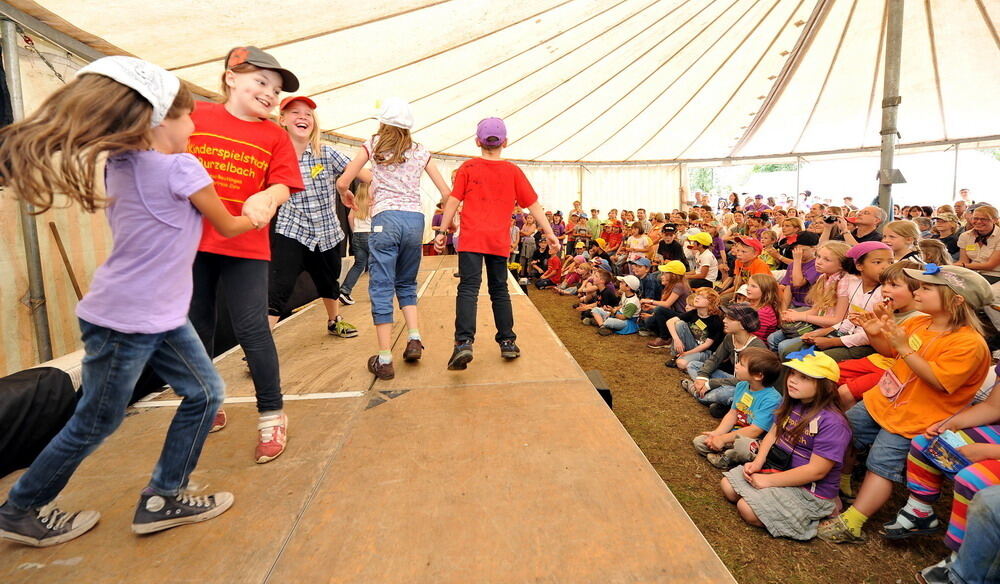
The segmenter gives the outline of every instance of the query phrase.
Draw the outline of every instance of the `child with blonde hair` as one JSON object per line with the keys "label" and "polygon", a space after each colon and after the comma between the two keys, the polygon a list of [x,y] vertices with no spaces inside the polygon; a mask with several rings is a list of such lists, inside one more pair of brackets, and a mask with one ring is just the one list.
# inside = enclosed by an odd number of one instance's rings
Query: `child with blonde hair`
{"label": "child with blonde hair", "polygon": [[368,184],[362,183],[358,186],[355,196],[355,207],[350,209],[348,215],[348,220],[352,230],[351,247],[355,260],[340,287],[340,301],[347,305],[353,305],[355,301],[352,295],[353,288],[362,274],[368,271],[368,260],[370,256],[369,239],[371,232],[371,218],[370,213],[371,205],[370,188]]}
{"label": "child with blonde hair", "polygon": [[883,233],[882,242],[891,247],[894,262],[908,260],[923,264],[919,249],[917,245],[920,240],[920,234],[919,229],[913,221],[907,220],[899,220],[890,222],[883,227]]}
{"label": "child with blonde hair", "polygon": [[[63,512],[53,504],[78,467],[123,421],[134,387],[147,363],[181,398],[148,486],[141,492],[132,523],[132,532],[146,534],[213,518],[231,507],[234,495],[225,492],[196,496],[185,492],[224,394],[224,385],[187,316],[193,290],[191,269],[206,220],[221,237],[233,237],[264,225],[247,216],[233,216],[218,198],[212,179],[196,158],[184,152],[192,129],[193,95],[176,77],[161,68],[132,57],[102,57],[78,71],[76,79],[57,90],[28,119],[0,129],[0,183],[43,212],[52,206],[57,193],[91,212],[105,207],[114,243],[109,258],[96,270],[89,291],[76,307],[84,346],[82,393],[74,413],[14,484],[0,511],[0,537],[37,548],[67,542],[89,531],[100,519],[98,511]],[[108,197],[97,196],[97,159],[107,154],[103,177]],[[118,481],[113,469],[90,469]]]}
{"label": "child with blonde hair", "polygon": [[449,189],[426,147],[414,141],[410,131],[414,123],[411,105],[399,98],[388,98],[378,116],[379,127],[377,133],[364,143],[336,183],[344,205],[353,208],[358,205],[348,187],[370,160],[373,179],[370,195],[371,233],[369,237],[369,295],[378,344],[378,353],[367,360],[368,369],[378,380],[389,380],[395,377],[392,355],[393,298],[397,301],[407,325],[407,343],[403,353],[404,362],[414,362],[420,359],[424,348],[419,330],[416,278],[420,264],[425,223],[421,200],[420,177],[426,172],[444,199],[448,197]]}
{"label": "child with blonde hair", "polygon": [[831,241],[820,245],[816,252],[815,267],[820,276],[810,289],[804,300],[809,307],[806,311],[787,309],[781,314],[782,328],[771,335],[768,339],[769,346],[772,350],[779,351],[783,343],[797,342],[799,336],[820,327],[833,325],[842,320],[847,313],[849,306],[847,295],[851,281],[846,269],[850,261],[846,254],[851,247],[842,242]]}

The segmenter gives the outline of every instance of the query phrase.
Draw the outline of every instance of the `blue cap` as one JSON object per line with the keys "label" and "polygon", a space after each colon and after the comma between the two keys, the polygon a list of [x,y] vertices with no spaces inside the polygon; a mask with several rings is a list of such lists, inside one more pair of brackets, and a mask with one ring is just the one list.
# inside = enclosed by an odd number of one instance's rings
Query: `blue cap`
{"label": "blue cap", "polygon": [[651,261],[648,258],[642,257],[629,262],[633,264],[650,268],[652,265]]}

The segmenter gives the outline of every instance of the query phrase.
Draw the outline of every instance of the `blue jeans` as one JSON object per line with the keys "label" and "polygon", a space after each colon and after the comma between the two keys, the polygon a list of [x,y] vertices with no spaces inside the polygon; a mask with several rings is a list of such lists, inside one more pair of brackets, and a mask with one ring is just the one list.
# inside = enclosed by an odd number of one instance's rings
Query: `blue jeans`
{"label": "blue jeans", "polygon": [[779,328],[768,336],[767,341],[767,345],[773,353],[778,351],[779,344],[783,341],[787,340],[785,333]]}
{"label": "blue jeans", "polygon": [[906,472],[907,458],[910,448],[910,439],[884,429],[872,417],[866,407],[865,403],[861,400],[844,414],[852,428],[854,446],[859,450],[869,448],[866,466],[868,470],[884,478],[897,483],[906,484]]}
{"label": "blue jeans", "polygon": [[626,320],[610,317],[608,312],[601,308],[597,307],[590,310],[595,315],[599,315],[603,320],[603,327],[615,331],[624,329],[628,323]]}
{"label": "blue jeans", "polygon": [[[678,320],[675,325],[678,338],[683,344],[685,351],[690,350],[699,344],[693,335],[687,322]],[[682,357],[690,363],[692,361],[704,361],[708,359],[711,354],[711,350],[688,354]]]}
{"label": "blue jeans", "polygon": [[350,294],[354,286],[361,275],[368,270],[369,252],[369,232],[356,232],[352,234],[351,244],[355,259],[340,288],[343,293]]}
{"label": "blue jeans", "polygon": [[[716,388],[708,390],[704,396],[695,398],[704,405],[709,405],[712,403],[722,403],[730,406],[735,392],[735,386],[727,385],[723,385]],[[696,379],[700,370],[705,363],[702,361],[694,361],[688,363],[687,372],[692,380]],[[726,378],[732,378],[733,374],[720,370],[715,370],[709,376],[710,379]]]}
{"label": "blue jeans", "polygon": [[1000,486],[993,486],[978,492],[969,504],[967,516],[966,536],[957,554],[957,558],[949,567],[951,577],[954,582],[965,584],[983,584],[1000,581],[1000,556],[996,552],[1000,547]]}
{"label": "blue jeans", "polygon": [[369,294],[374,325],[393,323],[393,297],[395,297],[400,308],[417,304],[417,285],[416,278],[421,261],[424,218],[423,213],[390,210],[379,213],[372,218],[372,231],[369,237],[370,258],[369,263]]}
{"label": "blue jeans", "polygon": [[[196,466],[214,417],[224,398],[224,386],[192,325],[188,323],[174,330],[155,334],[126,334],[79,320],[86,354],[83,360],[83,381],[82,396],[73,415],[64,427],[49,443],[11,489],[8,500],[17,509],[37,508],[49,503],[61,492],[81,462],[118,428],[124,418],[127,405],[137,381],[147,363],[183,398],[172,421],[149,485],[157,494],[174,496],[187,486],[189,476]],[[114,469],[105,469],[111,478]]]}

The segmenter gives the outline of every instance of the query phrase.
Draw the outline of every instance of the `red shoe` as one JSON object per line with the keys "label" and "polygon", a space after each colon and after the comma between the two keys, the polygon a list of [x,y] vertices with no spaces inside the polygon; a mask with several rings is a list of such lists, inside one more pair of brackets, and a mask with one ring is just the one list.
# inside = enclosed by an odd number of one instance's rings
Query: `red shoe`
{"label": "red shoe", "polygon": [[258,424],[259,439],[255,452],[255,459],[258,464],[266,463],[278,457],[285,449],[287,441],[287,433],[288,417],[283,413],[260,417]]}
{"label": "red shoe", "polygon": [[223,429],[227,424],[227,416],[223,408],[220,407],[216,414],[214,419],[213,424],[209,431],[211,433],[217,432]]}

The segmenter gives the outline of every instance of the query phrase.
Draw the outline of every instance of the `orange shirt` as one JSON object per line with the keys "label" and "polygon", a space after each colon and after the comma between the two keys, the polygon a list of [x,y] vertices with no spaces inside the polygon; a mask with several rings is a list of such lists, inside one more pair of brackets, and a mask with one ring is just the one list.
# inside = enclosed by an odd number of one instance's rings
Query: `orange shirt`
{"label": "orange shirt", "polygon": [[748,280],[751,275],[758,274],[766,274],[771,275],[771,269],[758,255],[745,267],[742,261],[738,260],[735,263],[734,268],[734,272],[742,277],[744,281]]}
{"label": "orange shirt", "polygon": [[888,431],[911,438],[925,431],[927,427],[950,416],[969,404],[986,378],[991,361],[989,351],[983,336],[967,325],[949,333],[927,330],[931,323],[930,316],[917,316],[907,320],[900,325],[910,336],[909,343],[929,365],[935,376],[945,388],[944,392],[935,389],[912,373],[905,359],[896,359],[890,370],[904,386],[897,396],[891,400],[883,395],[878,385],[864,394],[864,403],[872,418]]}

